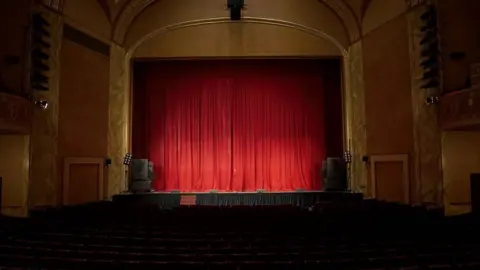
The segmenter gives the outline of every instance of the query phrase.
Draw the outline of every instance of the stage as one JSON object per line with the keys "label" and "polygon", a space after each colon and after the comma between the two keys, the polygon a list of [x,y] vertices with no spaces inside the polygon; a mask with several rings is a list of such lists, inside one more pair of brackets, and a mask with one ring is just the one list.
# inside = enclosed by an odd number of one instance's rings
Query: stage
{"label": "stage", "polygon": [[246,205],[293,205],[303,207],[314,205],[316,203],[342,201],[362,201],[363,195],[359,193],[341,192],[307,191],[299,191],[297,192],[219,192],[215,193],[211,192],[182,193],[176,192],[166,192],[134,193],[125,193],[113,196],[113,201],[118,203],[141,204],[157,205],[163,208],[172,208],[184,205],[206,205],[223,206]]}

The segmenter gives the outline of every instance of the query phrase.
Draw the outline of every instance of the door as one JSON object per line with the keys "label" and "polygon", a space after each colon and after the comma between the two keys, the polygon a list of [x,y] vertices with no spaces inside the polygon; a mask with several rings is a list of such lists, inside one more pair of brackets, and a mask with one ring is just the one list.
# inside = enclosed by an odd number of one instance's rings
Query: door
{"label": "door", "polygon": [[377,199],[390,202],[399,202],[408,204],[410,201],[409,178],[410,172],[408,156],[407,154],[399,154],[397,155],[372,155],[371,158],[371,188],[370,188],[372,196]]}
{"label": "door", "polygon": [[104,196],[104,158],[77,158],[72,157],[68,158],[65,158],[63,172],[63,205],[71,205],[88,203],[102,200]]}

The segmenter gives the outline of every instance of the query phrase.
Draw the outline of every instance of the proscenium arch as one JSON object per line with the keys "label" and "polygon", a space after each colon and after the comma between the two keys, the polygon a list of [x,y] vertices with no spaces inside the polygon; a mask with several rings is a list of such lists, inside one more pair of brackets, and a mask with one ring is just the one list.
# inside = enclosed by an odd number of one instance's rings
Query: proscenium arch
{"label": "proscenium arch", "polygon": [[[119,44],[123,44],[128,29],[137,16],[139,16],[149,5],[161,0],[130,0],[123,8],[121,12],[115,21],[112,35],[112,39]],[[353,42],[357,40],[361,37],[361,27],[357,17],[351,9],[349,5],[344,2],[344,0],[316,0],[320,3],[324,4],[333,11],[335,15],[339,17],[347,31],[350,41]]]}
{"label": "proscenium arch", "polygon": [[194,20],[182,22],[165,26],[155,30],[145,35],[128,48],[127,53],[127,58],[131,58],[139,46],[151,39],[167,32],[184,28],[216,24],[237,23],[246,24],[244,23],[253,24],[259,24],[283,27],[300,31],[329,41],[337,47],[344,59],[348,58],[348,52],[335,38],[317,29],[300,24],[282,20],[268,18],[252,17],[244,17],[241,22],[233,22],[227,17],[221,17],[219,18],[213,18],[198,20]]}
{"label": "proscenium arch", "polygon": [[[349,149],[349,142],[352,137],[351,121],[352,117],[352,110],[346,105],[351,103],[349,101],[351,98],[349,80],[350,76],[349,61],[349,57],[347,49],[342,46],[335,38],[321,31],[304,25],[282,20],[268,18],[250,17],[246,17],[240,22],[233,22],[227,17],[221,18],[212,18],[208,19],[187,21],[162,27],[151,32],[145,35],[127,49],[125,60],[126,71],[130,73],[130,75],[126,75],[130,78],[132,70],[131,61],[137,49],[143,44],[153,38],[174,30],[191,27],[217,24],[234,23],[242,23],[259,24],[284,27],[303,32],[328,41],[335,45],[339,50],[342,56],[343,63],[342,72],[342,95],[343,121],[342,125],[344,130],[343,135],[343,145],[345,150]],[[131,139],[131,128],[130,126],[127,137],[130,142]],[[129,96],[132,97],[132,88],[130,83],[126,85],[130,85],[129,92],[130,92]],[[132,117],[131,112],[129,117]]]}

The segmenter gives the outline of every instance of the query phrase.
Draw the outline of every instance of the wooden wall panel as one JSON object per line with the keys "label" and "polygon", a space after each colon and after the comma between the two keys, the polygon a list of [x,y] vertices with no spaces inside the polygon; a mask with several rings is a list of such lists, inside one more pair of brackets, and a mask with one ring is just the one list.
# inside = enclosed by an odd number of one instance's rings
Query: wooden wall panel
{"label": "wooden wall panel", "polygon": [[[443,92],[450,92],[467,88],[469,87],[467,83],[470,74],[470,65],[480,61],[480,38],[477,27],[480,23],[480,1],[476,0],[442,0],[438,2],[438,15],[441,23],[439,29],[441,37],[442,50],[443,88]],[[451,54],[456,52],[464,53],[464,57],[457,59],[450,57]]]}
{"label": "wooden wall panel", "polygon": [[395,202],[410,203],[410,171],[408,155],[401,154],[399,155],[375,155],[371,157],[371,185],[373,198],[386,201]]}
{"label": "wooden wall panel", "polygon": [[82,204],[102,200],[104,197],[104,162],[102,158],[75,158],[69,157],[64,160],[63,173],[63,205],[69,205]]}
{"label": "wooden wall panel", "polygon": [[[0,46],[0,91],[6,91],[17,94],[24,93],[26,89],[24,88],[26,60],[25,55],[28,49],[27,47],[28,43],[27,37],[29,26],[29,18],[32,0],[11,0],[9,1],[1,1],[0,16],[0,35],[1,39]],[[19,62],[15,64],[9,64],[4,61],[6,57],[13,57],[19,57]]]}
{"label": "wooden wall panel", "polygon": [[[58,138],[58,158],[59,162],[68,157],[91,157],[103,159],[107,157],[108,137],[109,105],[109,58],[93,51],[81,45],[64,38],[61,53],[61,63],[62,69],[60,83]],[[81,166],[73,169],[72,173],[79,175],[70,175],[71,181],[87,181],[82,183],[92,184],[84,179],[84,174],[90,174],[89,168]],[[108,180],[108,173],[104,175]],[[83,167],[86,172],[81,172]],[[58,175],[62,175],[60,170]]]}
{"label": "wooden wall panel", "polygon": [[29,154],[30,144],[30,137],[27,135],[0,135],[0,177],[2,177],[2,199],[1,203],[2,209],[2,214],[16,216],[27,216],[27,208],[29,180],[29,164],[30,158]]}
{"label": "wooden wall panel", "polygon": [[409,49],[406,17],[402,15],[370,33],[364,38],[363,45],[366,120],[367,138],[367,149],[370,154],[414,153],[413,134],[413,119],[411,95]]}
{"label": "wooden wall panel", "polygon": [[444,195],[444,201],[445,213],[449,215],[466,213],[470,211],[470,173],[480,173],[480,132],[454,131],[443,132],[442,141],[443,185]]}
{"label": "wooden wall panel", "polygon": [[106,157],[107,147],[108,119],[109,59],[80,45],[68,40],[64,39],[61,55],[61,62],[62,70],[60,84],[61,89],[60,96],[59,131],[59,154],[62,156]]}

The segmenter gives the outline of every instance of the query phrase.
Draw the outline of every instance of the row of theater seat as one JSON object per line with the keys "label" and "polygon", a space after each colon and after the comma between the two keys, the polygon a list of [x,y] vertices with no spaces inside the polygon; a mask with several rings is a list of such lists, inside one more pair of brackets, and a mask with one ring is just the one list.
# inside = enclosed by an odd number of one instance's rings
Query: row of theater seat
{"label": "row of theater seat", "polygon": [[[164,210],[157,207],[103,203],[48,211],[28,220],[2,220],[0,234],[0,269],[16,268],[47,269],[177,269],[181,268],[202,269],[415,269],[480,269],[480,250],[476,239],[466,234],[477,225],[467,222],[452,222],[422,209],[369,201],[359,205],[338,203],[334,205],[319,205],[304,210],[290,206],[266,207],[183,207],[171,210]],[[453,229],[452,236],[437,234],[440,230]]]}

